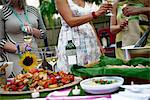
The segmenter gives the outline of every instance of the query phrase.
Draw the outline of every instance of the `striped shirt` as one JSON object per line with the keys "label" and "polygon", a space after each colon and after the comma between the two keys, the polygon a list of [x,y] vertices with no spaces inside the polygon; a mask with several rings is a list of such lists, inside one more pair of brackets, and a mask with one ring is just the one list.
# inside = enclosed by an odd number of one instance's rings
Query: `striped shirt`
{"label": "striped shirt", "polygon": [[[15,42],[14,40],[16,39],[12,39],[11,35],[9,34],[21,33],[20,27],[20,23],[16,16],[14,16],[12,9],[9,8],[11,7],[5,6],[4,6],[0,12],[0,47],[3,48],[3,47],[6,42],[7,41],[11,41],[12,43],[16,43],[17,41]],[[45,27],[42,20],[41,16],[39,14],[37,9],[31,6],[27,6],[26,9],[27,7],[27,14],[30,21],[33,27],[39,29],[42,35],[43,34],[45,33]],[[21,19],[25,21],[24,14],[22,14],[19,16],[23,18]]]}
{"label": "striped shirt", "polygon": [[[8,6],[3,6],[3,7],[0,11],[0,49],[2,49],[3,51],[5,43],[10,42],[14,44],[22,42],[24,42],[23,39],[23,32],[21,30],[21,24],[24,23],[28,22],[29,23],[32,27],[33,28],[39,29],[41,33],[42,38],[43,37],[45,36],[45,32],[46,30],[41,17],[37,9],[31,6],[26,6],[26,11],[20,13],[16,12],[19,17],[22,20],[20,21],[17,16],[16,17],[13,9],[12,11],[12,8]],[[17,54],[13,53],[5,52],[5,49],[4,52],[0,51],[0,56],[7,61],[14,62],[14,70],[16,75],[20,73],[21,69],[18,64],[19,60],[20,60]],[[33,50],[37,50],[38,46],[37,45],[34,36],[32,39],[32,48]],[[27,16],[29,21],[26,19],[25,15]]]}

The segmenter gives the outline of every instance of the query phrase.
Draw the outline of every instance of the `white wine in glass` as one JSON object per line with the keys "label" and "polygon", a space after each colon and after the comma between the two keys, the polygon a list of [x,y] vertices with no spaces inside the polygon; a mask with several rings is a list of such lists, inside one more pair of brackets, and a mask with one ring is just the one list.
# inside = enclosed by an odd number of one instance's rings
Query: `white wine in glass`
{"label": "white wine in glass", "polygon": [[25,33],[23,38],[25,43],[29,44],[30,42],[31,44],[32,38],[32,34],[26,33]]}
{"label": "white wine in glass", "polygon": [[32,34],[28,33],[24,33],[23,39],[25,46],[25,51],[31,51],[32,49],[32,38],[33,38]]}

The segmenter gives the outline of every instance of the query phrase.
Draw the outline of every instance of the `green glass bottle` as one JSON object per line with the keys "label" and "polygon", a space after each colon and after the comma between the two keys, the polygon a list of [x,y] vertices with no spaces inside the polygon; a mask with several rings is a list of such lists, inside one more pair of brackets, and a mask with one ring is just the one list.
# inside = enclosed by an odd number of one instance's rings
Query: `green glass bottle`
{"label": "green glass bottle", "polygon": [[70,72],[70,66],[73,65],[77,64],[77,58],[76,47],[72,40],[72,37],[70,32],[72,31],[68,32],[67,37],[68,35],[68,40],[65,50],[66,48],[66,52],[68,67],[68,72]]}

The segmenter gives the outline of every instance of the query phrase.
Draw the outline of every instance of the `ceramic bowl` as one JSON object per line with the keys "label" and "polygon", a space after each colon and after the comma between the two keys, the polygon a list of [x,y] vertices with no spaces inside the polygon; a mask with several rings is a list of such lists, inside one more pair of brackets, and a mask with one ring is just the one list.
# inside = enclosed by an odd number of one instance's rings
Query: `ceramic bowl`
{"label": "ceramic bowl", "polygon": [[[88,93],[95,94],[104,94],[113,92],[119,89],[119,87],[123,84],[124,80],[122,77],[112,76],[106,76],[102,77],[97,77],[86,79],[80,82],[80,84],[83,90]],[[115,81],[113,83],[107,84],[99,84],[95,83],[94,79],[95,80],[100,80],[111,81]]]}
{"label": "ceramic bowl", "polygon": [[15,63],[11,62],[4,62],[8,64],[8,66],[6,68],[6,78],[7,78],[12,74],[13,70],[13,64]]}

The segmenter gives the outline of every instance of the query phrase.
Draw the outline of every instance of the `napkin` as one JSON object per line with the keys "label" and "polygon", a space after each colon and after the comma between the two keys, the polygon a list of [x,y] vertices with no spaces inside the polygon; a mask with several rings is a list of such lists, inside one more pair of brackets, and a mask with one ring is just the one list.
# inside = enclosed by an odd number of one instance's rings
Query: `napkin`
{"label": "napkin", "polygon": [[46,100],[111,100],[111,95],[97,95],[83,96],[68,96],[71,90],[71,88],[67,88],[69,89],[65,89],[52,92],[47,95]]}
{"label": "napkin", "polygon": [[125,91],[119,92],[120,95],[127,97],[133,98],[137,100],[149,100],[150,98],[150,84],[142,84],[140,85],[137,84],[133,85],[124,85],[120,87],[125,88]]}
{"label": "napkin", "polygon": [[64,89],[57,91],[52,92],[47,95],[49,97],[57,97],[64,96],[68,96],[71,90],[71,88],[67,88],[69,89]]}
{"label": "napkin", "polygon": [[46,100],[111,100],[111,96],[109,95],[110,96],[96,95],[94,96],[67,96],[53,97],[46,97]]}

